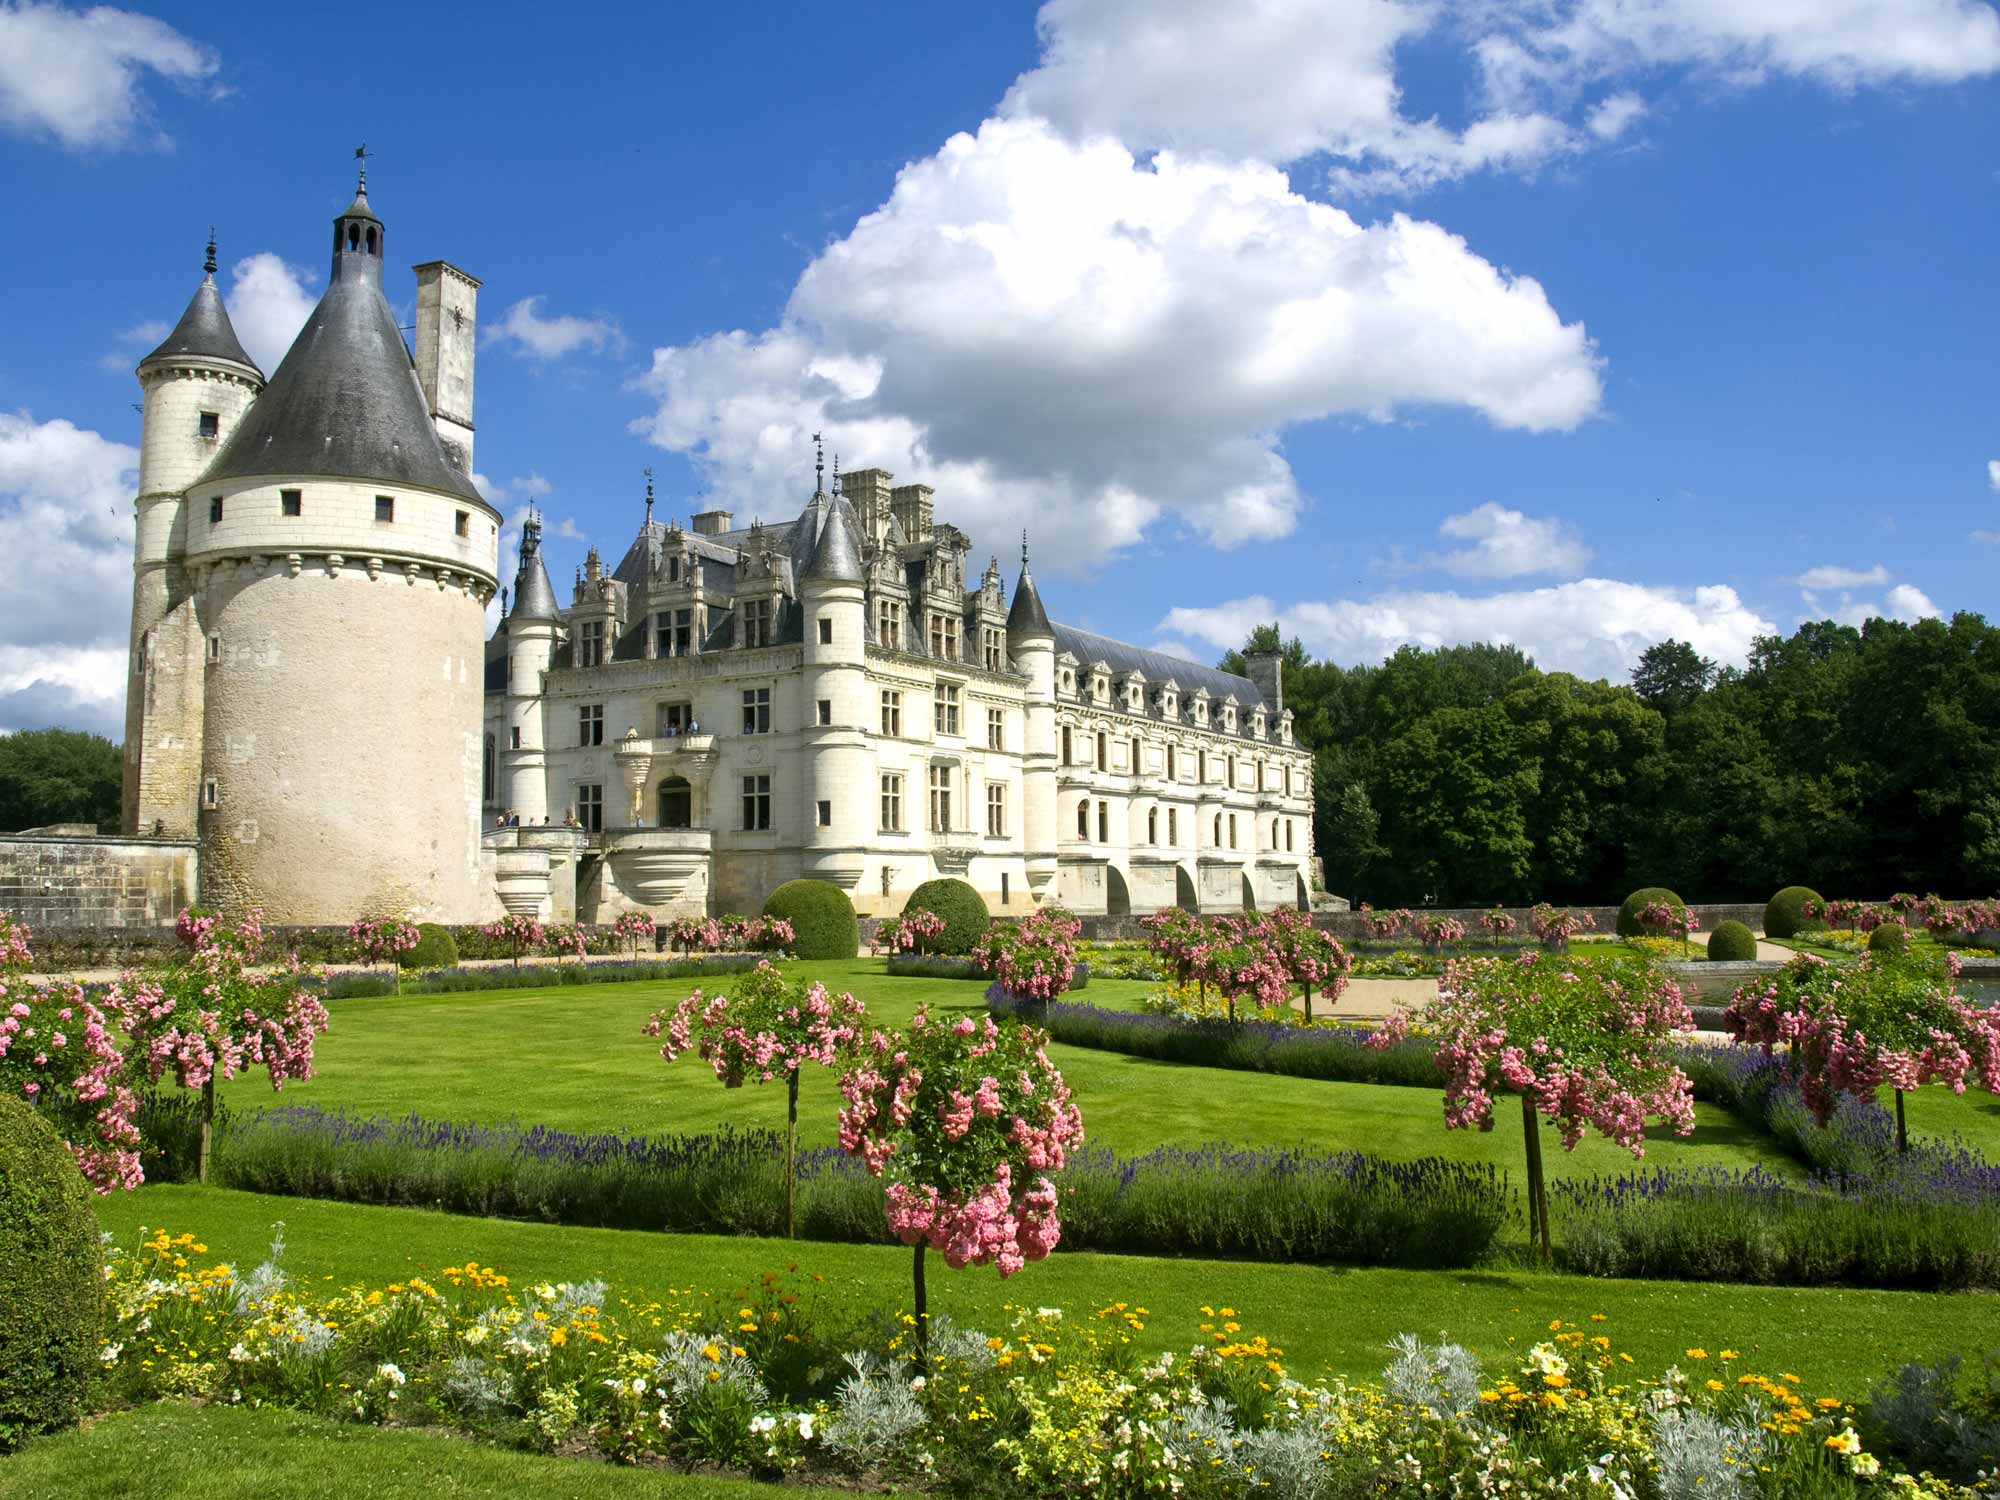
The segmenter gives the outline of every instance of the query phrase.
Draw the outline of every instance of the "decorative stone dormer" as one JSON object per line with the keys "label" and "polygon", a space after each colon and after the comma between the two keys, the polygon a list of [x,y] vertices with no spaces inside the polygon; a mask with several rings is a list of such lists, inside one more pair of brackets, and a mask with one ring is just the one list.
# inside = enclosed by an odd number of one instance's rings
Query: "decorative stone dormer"
{"label": "decorative stone dormer", "polygon": [[1224,733],[1233,734],[1238,733],[1238,721],[1239,701],[1232,692],[1225,697],[1221,706],[1221,728]]}
{"label": "decorative stone dormer", "polygon": [[1057,690],[1060,695],[1074,697],[1077,691],[1076,685],[1078,668],[1081,664],[1073,653],[1065,651],[1056,656],[1056,678]]}
{"label": "decorative stone dormer", "polygon": [[754,522],[738,564],[738,587],[735,601],[736,645],[750,650],[775,644],[780,627],[789,568],[786,558],[774,544],[773,535],[759,524]]}
{"label": "decorative stone dormer", "polygon": [[1281,744],[1288,746],[1293,745],[1293,711],[1288,708],[1281,711],[1278,721],[1278,737]]}
{"label": "decorative stone dormer", "polygon": [[970,658],[985,670],[1004,673],[1009,667],[1004,586],[995,556],[982,576],[978,589],[966,594],[965,633]]}
{"label": "decorative stone dormer", "polygon": [[1179,722],[1181,713],[1180,702],[1180,687],[1177,680],[1170,678],[1159,686],[1157,694],[1157,705],[1162,718],[1172,722]]}
{"label": "decorative stone dormer", "polygon": [[1251,734],[1260,741],[1267,738],[1268,730],[1267,710],[1261,703],[1253,707],[1251,714]]}
{"label": "decorative stone dormer", "polygon": [[1210,726],[1211,696],[1205,687],[1198,687],[1191,699],[1193,722],[1197,727],[1206,728]]}
{"label": "decorative stone dormer", "polygon": [[1146,679],[1143,673],[1135,668],[1122,675],[1118,683],[1119,705],[1128,712],[1135,714],[1144,714],[1146,702]]}
{"label": "decorative stone dormer", "polygon": [[1105,705],[1110,702],[1111,688],[1111,668],[1107,662],[1099,660],[1092,662],[1090,670],[1090,697],[1094,703]]}

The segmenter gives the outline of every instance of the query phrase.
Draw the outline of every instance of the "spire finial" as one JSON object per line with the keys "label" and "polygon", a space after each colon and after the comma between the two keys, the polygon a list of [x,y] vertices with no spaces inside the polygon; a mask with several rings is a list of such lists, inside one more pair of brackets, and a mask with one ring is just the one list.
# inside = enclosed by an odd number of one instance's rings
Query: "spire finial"
{"label": "spire finial", "polygon": [[653,480],[653,471],[649,466],[644,469],[646,484],[645,506],[646,510],[646,523],[649,528],[652,521],[652,515],[655,502]]}
{"label": "spire finial", "polygon": [[1023,574],[1027,572],[1029,565],[1029,556],[1028,533],[1025,527],[1022,533],[1021,561]]}
{"label": "spire finial", "polygon": [[833,462],[833,483],[832,494],[838,496],[841,492],[841,485],[839,455],[836,451]]}
{"label": "spire finial", "polygon": [[364,144],[355,148],[354,156],[359,163],[359,174],[357,190],[357,195],[365,198],[366,186],[366,159],[369,154]]}
{"label": "spire finial", "polygon": [[206,250],[206,256],[203,268],[205,274],[211,276],[217,271],[217,264],[216,260],[217,250],[215,226],[211,225]]}
{"label": "spire finial", "polygon": [[821,433],[816,431],[812,436],[815,447],[815,493],[820,493],[823,488],[824,460],[824,453]]}

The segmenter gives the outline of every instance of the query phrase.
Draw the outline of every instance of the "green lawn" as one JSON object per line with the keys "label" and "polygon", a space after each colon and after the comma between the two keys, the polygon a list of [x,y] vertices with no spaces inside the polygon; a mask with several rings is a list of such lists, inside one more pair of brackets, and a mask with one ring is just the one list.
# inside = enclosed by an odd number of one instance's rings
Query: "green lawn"
{"label": "green lawn", "polygon": [[[1384,1362],[1383,1346],[1395,1333],[1448,1334],[1498,1366],[1545,1335],[1549,1320],[1606,1315],[1603,1331],[1654,1373],[1695,1347],[1741,1351],[1737,1369],[1795,1370],[1815,1388],[1857,1395],[1896,1362],[2000,1348],[2000,1300],[1990,1296],[1764,1288],[1672,1282],[1603,1280],[1503,1268],[1451,1273],[1332,1268],[1060,1253],[1004,1282],[992,1270],[949,1273],[932,1257],[931,1309],[992,1330],[1006,1325],[1008,1304],[1062,1307],[1075,1317],[1120,1299],[1150,1308],[1144,1342],[1154,1348],[1182,1348],[1198,1340],[1199,1306],[1231,1304],[1248,1330],[1270,1336],[1297,1373],[1373,1376]],[[891,1309],[907,1304],[911,1255],[901,1248],[583,1229],[164,1185],[96,1200],[101,1223],[128,1243],[142,1226],[198,1233],[216,1256],[247,1266],[262,1258],[275,1222],[285,1223],[286,1266],[295,1277],[375,1285],[476,1258],[523,1282],[605,1277],[618,1297],[678,1288],[714,1293],[732,1309],[740,1285],[789,1263],[828,1279],[820,1293],[839,1306]]]}
{"label": "green lawn", "polygon": [[[653,982],[335,1001],[333,1030],[319,1042],[319,1077],[287,1088],[279,1101],[366,1114],[547,1125],[567,1130],[651,1134],[701,1132],[723,1125],[783,1127],[784,1093],[777,1087],[722,1088],[692,1055],[669,1067],[639,1028],[649,1013],[686,993],[686,985]],[[1433,1155],[1497,1164],[1519,1176],[1519,1129],[1506,1122],[1490,1134],[1445,1131],[1439,1091],[1335,1083],[1176,1065],[1087,1049],[1052,1047],[1051,1053],[1074,1090],[1092,1143],[1141,1155],[1161,1144],[1248,1143],[1359,1149],[1398,1160]],[[900,1026],[923,1000],[952,1013],[979,1013],[983,982],[887,977],[878,959],[794,964],[790,969],[860,995],[878,1020]],[[1697,1132],[1685,1142],[1666,1135],[1649,1144],[1646,1165],[1762,1166],[1782,1174],[1796,1170],[1788,1157],[1720,1109],[1699,1106]],[[808,1145],[833,1145],[838,1080],[826,1070],[808,1068],[801,1088],[801,1139]],[[1619,1172],[1634,1166],[1630,1155],[1593,1135],[1571,1153],[1549,1152],[1552,1173]],[[252,1075],[225,1087],[232,1108],[260,1108],[275,1102],[267,1083]],[[1149,987],[1144,981],[1105,981],[1082,992],[1095,1003],[1129,1003]]]}
{"label": "green lawn", "polygon": [[107,1417],[80,1431],[36,1441],[14,1457],[0,1458],[0,1500],[347,1500],[470,1500],[474,1498],[560,1500],[778,1500],[801,1489],[518,1453],[445,1435],[348,1425],[281,1409],[201,1408],[165,1403]]}

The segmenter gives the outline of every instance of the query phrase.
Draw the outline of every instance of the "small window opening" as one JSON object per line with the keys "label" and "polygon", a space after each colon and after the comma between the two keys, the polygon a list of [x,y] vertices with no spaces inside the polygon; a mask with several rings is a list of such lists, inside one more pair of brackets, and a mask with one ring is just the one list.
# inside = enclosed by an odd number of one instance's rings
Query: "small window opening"
{"label": "small window opening", "polygon": [[209,635],[207,641],[207,659],[212,662],[219,662],[222,657],[222,644],[220,634],[216,632]]}
{"label": "small window opening", "polygon": [[359,224],[350,221],[347,227],[347,246],[350,251],[357,250],[360,244]]}
{"label": "small window opening", "polygon": [[469,536],[469,514],[463,510],[455,512],[455,535],[461,538]]}
{"label": "small window opening", "polygon": [[211,497],[209,509],[209,521],[211,525],[219,523],[223,520],[224,503],[223,497]]}
{"label": "small window opening", "polygon": [[282,515],[286,517],[300,517],[302,513],[302,492],[294,488],[280,491]]}
{"label": "small window opening", "polygon": [[824,828],[831,827],[831,800],[821,799],[816,803],[817,813],[817,826]]}
{"label": "small window opening", "polygon": [[204,411],[199,414],[198,423],[198,433],[203,440],[215,440],[219,434],[219,413]]}
{"label": "small window opening", "polygon": [[833,623],[831,619],[822,617],[818,621],[818,638],[820,644],[829,645],[833,643]]}
{"label": "small window opening", "polygon": [[392,523],[394,519],[394,497],[378,495],[375,498],[375,520],[379,523]]}
{"label": "small window opening", "polygon": [[377,231],[372,227],[366,231],[365,238],[366,248],[369,254],[375,254],[377,247]]}
{"label": "small window opening", "polygon": [[821,699],[817,701],[817,723],[821,726],[830,726],[832,722],[832,709],[831,700]]}
{"label": "small window opening", "polygon": [[219,803],[219,790],[216,778],[210,777],[203,780],[202,787],[202,806],[207,809],[215,809]]}

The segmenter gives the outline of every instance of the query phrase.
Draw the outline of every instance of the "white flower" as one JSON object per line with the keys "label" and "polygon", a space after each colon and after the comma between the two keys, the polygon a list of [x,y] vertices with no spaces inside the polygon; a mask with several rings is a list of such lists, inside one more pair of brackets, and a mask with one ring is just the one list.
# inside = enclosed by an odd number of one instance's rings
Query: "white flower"
{"label": "white flower", "polygon": [[1567,1363],[1556,1351],[1551,1344],[1544,1342],[1533,1347],[1529,1353],[1528,1368],[1542,1375],[1567,1375]]}
{"label": "white flower", "polygon": [[1845,1456],[1852,1456],[1860,1453],[1862,1448],[1861,1440],[1851,1427],[1845,1427],[1839,1434],[1827,1440],[1827,1447]]}
{"label": "white flower", "polygon": [[1872,1455],[1864,1452],[1853,1456],[1851,1462],[1852,1469],[1858,1477],[1871,1479],[1879,1475],[1881,1468],[1879,1459]]}
{"label": "white flower", "polygon": [[407,1383],[407,1377],[395,1363],[386,1362],[378,1366],[375,1378],[395,1387],[401,1387]]}
{"label": "white flower", "polygon": [[122,1352],[122,1343],[112,1343],[105,1346],[100,1352],[100,1359],[103,1365],[109,1367],[116,1364]]}
{"label": "white flower", "polygon": [[466,1329],[463,1335],[464,1341],[469,1344],[476,1345],[483,1343],[489,1331],[484,1323],[475,1323]]}
{"label": "white flower", "polygon": [[798,1435],[802,1441],[812,1442],[814,1435],[814,1416],[809,1413],[801,1413],[796,1418]]}
{"label": "white flower", "polygon": [[760,1415],[753,1418],[749,1424],[749,1431],[754,1436],[763,1436],[775,1430],[777,1423],[777,1419],[768,1415]]}
{"label": "white flower", "polygon": [[913,1378],[910,1383],[910,1387],[912,1391],[921,1391],[925,1389],[927,1384],[926,1377],[920,1375]]}
{"label": "white flower", "polygon": [[254,1354],[240,1341],[232,1346],[228,1353],[228,1358],[231,1362],[242,1363],[251,1362],[254,1358]]}

